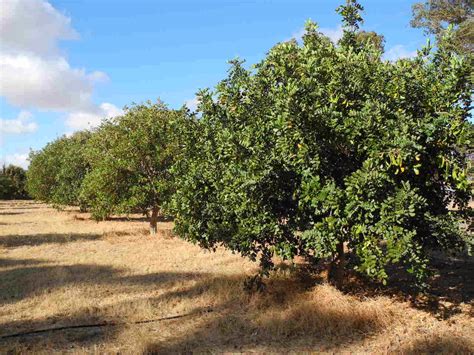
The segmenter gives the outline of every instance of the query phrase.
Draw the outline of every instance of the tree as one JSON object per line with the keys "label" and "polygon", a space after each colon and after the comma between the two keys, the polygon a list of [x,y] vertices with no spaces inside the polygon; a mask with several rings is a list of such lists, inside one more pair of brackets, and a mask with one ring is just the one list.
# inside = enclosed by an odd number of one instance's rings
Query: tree
{"label": "tree", "polygon": [[50,203],[52,195],[58,168],[58,162],[56,158],[60,156],[55,153],[57,144],[53,142],[47,144],[44,148],[38,151],[31,151],[29,156],[30,164],[27,173],[27,191],[34,199]]}
{"label": "tree", "polygon": [[384,52],[385,46],[385,40],[384,36],[376,33],[377,32],[371,31],[359,31],[356,36],[356,40],[363,46],[367,44],[368,43],[372,45],[378,50],[382,52]]}
{"label": "tree", "polygon": [[[338,9],[344,19],[344,36],[337,46],[318,31],[316,24],[308,22],[302,45],[292,41],[279,44],[272,48],[264,60],[250,69],[246,69],[241,61],[232,61],[228,77],[218,84],[215,91],[207,89],[199,92],[201,119],[189,122],[182,137],[183,147],[173,169],[176,185],[172,206],[175,216],[175,229],[179,235],[208,249],[221,245],[261,263],[263,275],[271,268],[274,254],[289,260],[297,255],[331,262],[330,274],[337,282],[343,267],[350,267],[374,279],[384,282],[388,279],[387,268],[390,264],[402,264],[421,283],[425,275],[430,249],[459,250],[464,248],[465,240],[454,215],[449,212],[448,206],[451,202],[465,212],[470,193],[466,176],[466,159],[458,147],[467,146],[467,122],[471,100],[468,62],[442,45],[436,51],[428,47],[420,51],[416,58],[392,62],[383,60],[380,48],[370,43],[357,41],[362,8],[355,0]],[[345,257],[345,250],[350,251],[350,264]]]}
{"label": "tree", "polygon": [[0,199],[23,199],[28,198],[25,188],[26,178],[26,173],[24,169],[20,167],[12,165],[5,166],[5,164],[0,171]]}
{"label": "tree", "polygon": [[65,139],[63,150],[60,156],[59,170],[56,176],[56,180],[54,192],[52,198],[52,202],[64,206],[79,206],[83,212],[87,208],[83,202],[79,199],[82,183],[90,168],[86,155],[85,148],[87,143],[91,136],[90,131],[80,131]]}
{"label": "tree", "polygon": [[92,170],[85,178],[81,194],[81,200],[88,204],[95,219],[103,219],[113,214],[139,212],[150,214],[150,234],[156,234],[157,228],[157,220],[159,213],[173,191],[173,186],[169,170],[174,160],[178,143],[174,128],[186,111],[169,110],[161,101],[155,104],[149,103],[127,107],[124,115],[105,122],[94,132],[87,148],[87,154]]}
{"label": "tree", "polygon": [[[471,193],[474,193],[474,145],[470,144],[472,145],[470,147],[466,147],[466,151],[465,151],[467,158],[467,162],[468,168],[467,172],[468,176],[468,179],[471,185]],[[474,124],[470,122],[469,125],[469,138],[470,142],[474,142]]]}
{"label": "tree", "polygon": [[433,34],[440,38],[449,25],[453,25],[455,29],[454,35],[451,40],[451,44],[461,53],[474,53],[474,28],[473,9],[474,5],[472,0],[428,0],[430,1],[420,2],[413,5],[413,18],[410,24],[416,28],[424,28],[427,34]]}
{"label": "tree", "polygon": [[13,192],[14,190],[12,182],[10,178],[2,174],[1,176],[0,174],[0,200],[3,200],[12,199]]}
{"label": "tree", "polygon": [[88,131],[77,132],[69,137],[63,136],[48,144],[42,150],[30,153],[30,166],[28,170],[27,189],[33,198],[54,204],[58,206],[80,206],[83,211],[84,206],[79,199],[79,194],[83,179],[90,169],[85,154],[85,146],[91,135]]}

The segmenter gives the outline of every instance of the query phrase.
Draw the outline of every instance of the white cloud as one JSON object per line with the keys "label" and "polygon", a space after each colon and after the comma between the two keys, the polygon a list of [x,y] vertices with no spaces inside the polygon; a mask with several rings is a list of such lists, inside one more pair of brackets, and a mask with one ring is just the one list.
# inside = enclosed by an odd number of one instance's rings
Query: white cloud
{"label": "white cloud", "polygon": [[319,31],[328,37],[334,43],[336,43],[342,38],[343,34],[343,29],[341,25],[340,25],[336,28],[320,28]]}
{"label": "white cloud", "polygon": [[78,130],[87,129],[91,128],[96,127],[100,124],[103,119],[118,116],[123,114],[123,110],[120,109],[114,105],[109,103],[102,103],[99,108],[93,111],[79,111],[70,113],[67,117],[66,121],[66,125],[70,128],[74,130]]}
{"label": "white cloud", "polygon": [[0,54],[0,95],[4,96],[10,104],[16,105],[14,106],[51,110],[91,109],[93,105],[91,99],[93,88],[92,82],[100,75],[96,72],[88,76],[84,70],[71,68],[66,60],[61,57],[49,59],[44,59],[34,55],[8,55]]}
{"label": "white cloud", "polygon": [[95,71],[87,75],[87,77],[91,82],[96,83],[104,83],[109,81],[109,78],[107,74],[103,72],[99,71]]}
{"label": "white cloud", "polygon": [[387,60],[391,61],[395,61],[399,59],[409,58],[413,58],[417,55],[417,51],[411,51],[407,49],[404,45],[395,45],[385,52],[384,57]]}
{"label": "white cloud", "polygon": [[302,38],[306,31],[304,28],[294,33],[293,34],[290,39],[294,39],[299,40]]}
{"label": "white cloud", "polygon": [[[343,29],[341,25],[340,25],[335,28],[318,28],[319,33],[320,32],[326,36],[334,43],[336,43],[342,38],[343,34]],[[306,32],[304,28],[300,30],[293,34],[292,38],[299,40],[302,38],[305,33]]]}
{"label": "white cloud", "polygon": [[190,99],[185,101],[185,106],[186,106],[192,111],[196,111],[199,103],[199,101],[197,97]]}
{"label": "white cloud", "polygon": [[78,34],[71,26],[71,20],[67,17],[56,10],[47,1],[41,0],[4,0],[1,5],[0,18],[0,41],[2,44],[2,51],[9,52],[24,52],[47,56],[58,53],[57,42],[60,40],[69,40],[78,38]]}
{"label": "white cloud", "polygon": [[25,153],[27,154],[13,153],[15,154],[9,154],[5,155],[0,158],[0,164],[3,165],[8,165],[12,164],[13,165],[20,166],[25,169],[27,169],[29,164],[28,158],[29,154]]}
{"label": "white cloud", "polygon": [[32,133],[38,130],[38,126],[36,123],[31,121],[32,116],[30,112],[25,111],[21,111],[18,115],[16,119],[9,120],[5,119],[0,119],[0,133],[5,134],[15,134]]}
{"label": "white cloud", "polygon": [[100,71],[87,72],[84,68],[72,68],[67,59],[58,47],[59,41],[77,39],[79,34],[72,28],[70,18],[59,12],[47,0],[2,0],[0,15],[0,95],[4,97],[9,104],[25,109],[37,109],[45,111],[58,111],[67,113],[67,125],[76,129],[97,125],[101,118],[117,114],[122,111],[107,102],[97,106],[92,99],[95,84],[109,81],[107,74]]}

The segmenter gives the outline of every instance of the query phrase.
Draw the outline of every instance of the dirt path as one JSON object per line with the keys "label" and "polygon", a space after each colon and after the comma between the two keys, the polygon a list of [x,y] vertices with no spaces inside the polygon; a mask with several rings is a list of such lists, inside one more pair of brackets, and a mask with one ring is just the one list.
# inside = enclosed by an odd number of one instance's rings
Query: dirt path
{"label": "dirt path", "polygon": [[[233,352],[339,351],[368,352],[474,352],[474,314],[470,299],[460,299],[452,309],[446,302],[437,306],[453,310],[445,313],[413,307],[409,302],[386,296],[365,297],[343,294],[326,284],[309,283],[296,276],[291,267],[283,268],[271,277],[265,293],[249,295],[242,290],[242,280],[256,270],[256,265],[224,250],[210,253],[172,236],[170,222],[159,222],[159,235],[155,238],[146,235],[147,223],[136,216],[131,220],[120,219],[97,223],[89,220],[87,215],[74,210],[58,212],[43,204],[22,201],[0,202],[0,337],[14,333],[53,327],[97,323],[114,323],[109,326],[64,330],[0,340],[0,354],[9,351],[28,353],[34,352],[117,353]],[[140,324],[126,324],[189,313],[187,317]]]}

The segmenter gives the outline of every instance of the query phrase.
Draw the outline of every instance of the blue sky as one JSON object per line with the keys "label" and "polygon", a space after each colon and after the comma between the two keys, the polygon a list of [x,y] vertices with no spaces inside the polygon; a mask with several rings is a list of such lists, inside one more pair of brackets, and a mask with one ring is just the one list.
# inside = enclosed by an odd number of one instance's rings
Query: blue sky
{"label": "blue sky", "polygon": [[[191,105],[195,93],[199,88],[212,87],[225,76],[229,59],[239,57],[251,64],[259,61],[275,43],[286,40],[300,33],[307,18],[316,21],[324,32],[335,38],[340,32],[340,19],[334,10],[343,0],[243,1],[222,1],[82,0],[6,0],[0,6],[0,83],[0,120],[0,159],[4,162],[26,165],[26,156],[30,148],[38,149],[58,136],[99,124],[101,117],[119,114],[122,107],[130,103],[160,98],[172,107],[178,107],[187,102]],[[365,29],[377,31],[386,37],[387,59],[411,55],[426,42],[422,31],[410,28],[411,6],[415,1],[401,0],[360,0],[364,7]]]}

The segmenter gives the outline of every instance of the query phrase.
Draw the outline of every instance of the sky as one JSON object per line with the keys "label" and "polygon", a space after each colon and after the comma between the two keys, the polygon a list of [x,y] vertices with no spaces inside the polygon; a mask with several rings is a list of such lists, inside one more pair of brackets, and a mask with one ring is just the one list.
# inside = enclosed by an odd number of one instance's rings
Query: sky
{"label": "sky", "polygon": [[[229,60],[236,58],[244,59],[249,65],[259,62],[271,47],[279,42],[301,36],[305,21],[310,18],[319,25],[321,31],[336,41],[341,35],[340,18],[334,10],[343,0],[205,0],[199,1],[163,0],[0,0],[0,163],[13,164],[27,167],[28,151],[41,149],[46,143],[65,134],[97,126],[103,118],[120,115],[124,106],[160,98],[172,108],[178,108],[185,104],[192,109],[196,106],[195,93],[202,88],[213,87],[225,77]],[[385,59],[390,60],[413,56],[426,42],[423,31],[409,27],[413,0],[359,0],[364,7],[364,30],[375,31],[385,36]]]}

